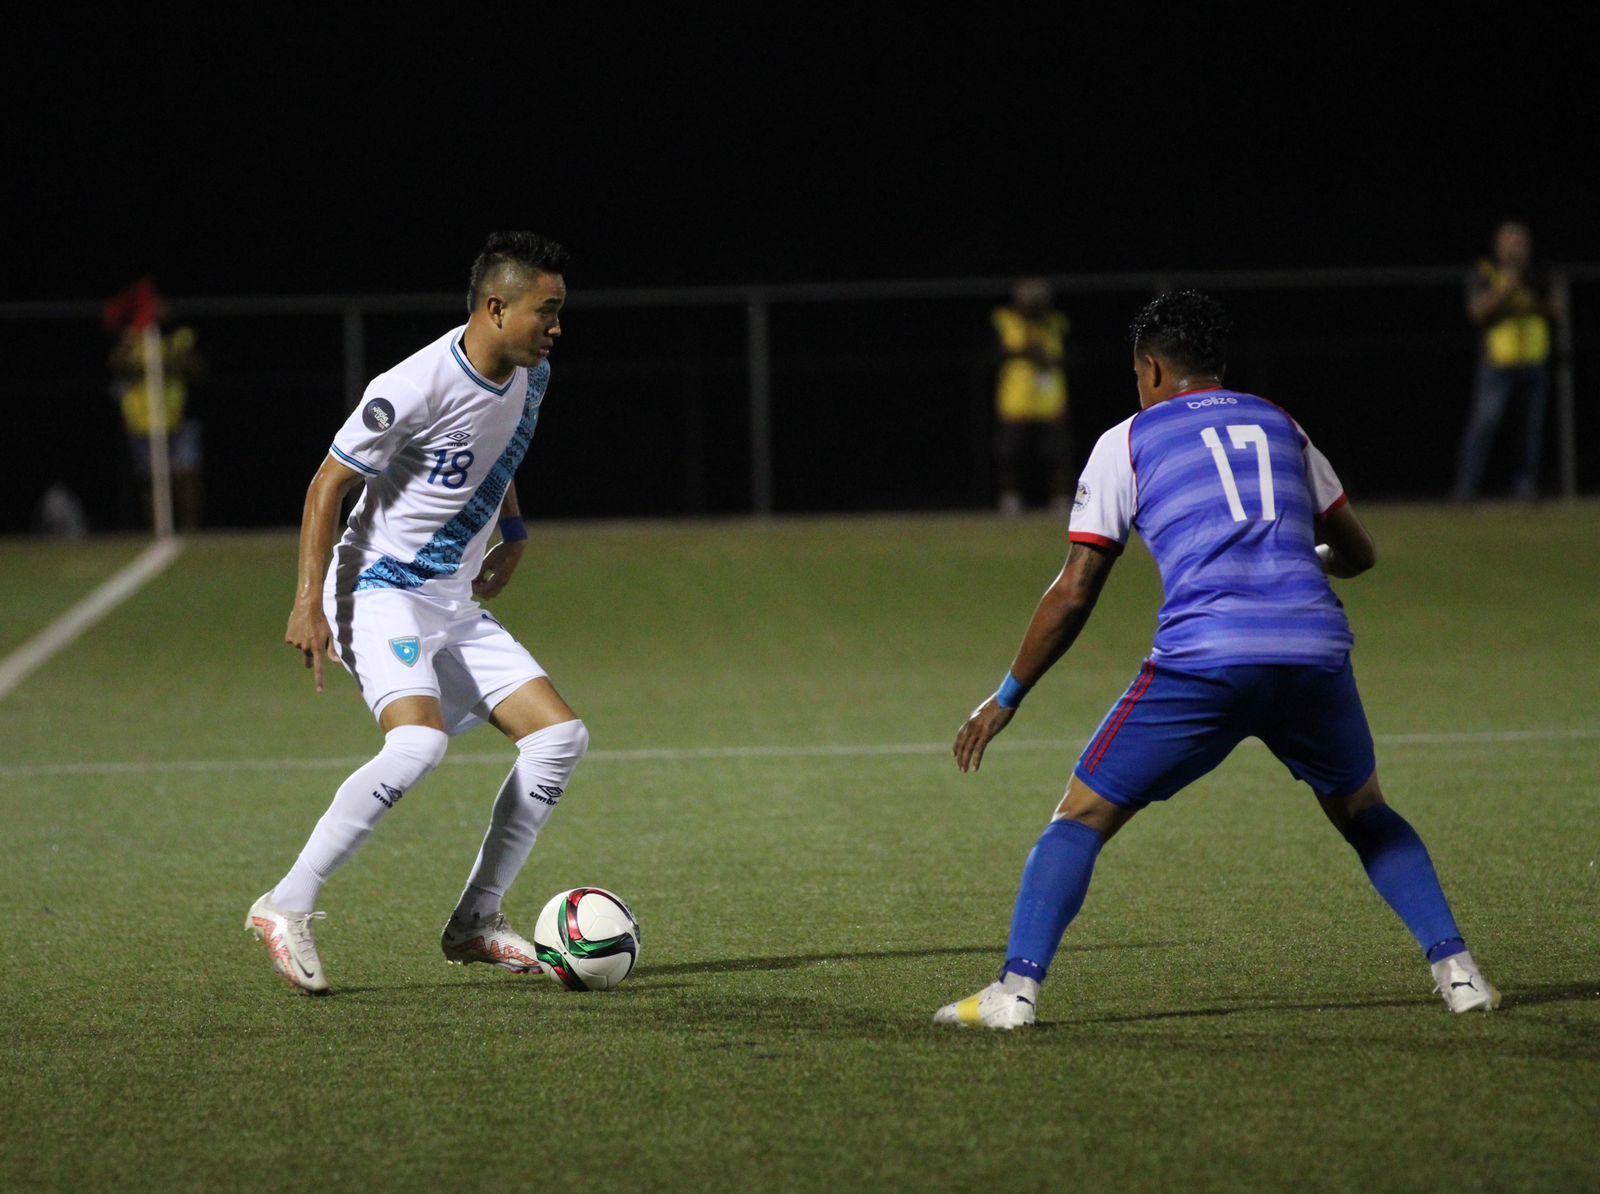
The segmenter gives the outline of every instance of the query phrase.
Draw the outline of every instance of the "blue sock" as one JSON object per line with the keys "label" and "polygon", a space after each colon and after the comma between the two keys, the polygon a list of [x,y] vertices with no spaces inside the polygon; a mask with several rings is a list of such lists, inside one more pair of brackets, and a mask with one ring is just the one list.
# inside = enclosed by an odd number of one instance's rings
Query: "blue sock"
{"label": "blue sock", "polygon": [[1352,819],[1347,838],[1356,851],[1373,886],[1406,925],[1432,962],[1462,951],[1466,948],[1423,842],[1407,821],[1387,805],[1378,805],[1361,811]]}
{"label": "blue sock", "polygon": [[1007,961],[1001,973],[1013,972],[1042,982],[1058,948],[1063,933],[1083,905],[1098,854],[1105,841],[1098,832],[1079,822],[1061,820],[1050,823],[1030,854],[1025,865],[1008,942]]}

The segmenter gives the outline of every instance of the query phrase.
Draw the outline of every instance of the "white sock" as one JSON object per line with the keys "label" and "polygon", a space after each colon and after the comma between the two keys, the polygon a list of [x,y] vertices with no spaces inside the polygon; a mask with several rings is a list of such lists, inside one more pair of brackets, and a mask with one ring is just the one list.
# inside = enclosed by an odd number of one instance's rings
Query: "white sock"
{"label": "white sock", "polygon": [[491,823],[455,913],[456,919],[475,920],[499,912],[504,894],[524,866],[539,833],[568,786],[572,774],[589,747],[589,734],[582,720],[572,720],[542,729],[517,741],[518,758],[494,802]]}
{"label": "white sock", "polygon": [[446,733],[425,726],[400,726],[386,733],[384,746],[377,756],[349,776],[316,826],[293,867],[273,891],[271,902],[281,908],[294,911],[313,911],[322,885],[357,852],[379,821],[401,798],[425,778],[443,759],[448,741]]}
{"label": "white sock", "polygon": [[1014,972],[1008,972],[1003,975],[1001,986],[1007,993],[1020,995],[1027,999],[1037,1007],[1039,993],[1041,985],[1037,980]]}

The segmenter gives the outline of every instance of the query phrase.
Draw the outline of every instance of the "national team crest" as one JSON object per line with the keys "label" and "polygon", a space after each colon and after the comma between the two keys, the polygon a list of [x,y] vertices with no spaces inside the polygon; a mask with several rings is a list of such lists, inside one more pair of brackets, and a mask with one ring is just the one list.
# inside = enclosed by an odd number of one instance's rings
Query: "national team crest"
{"label": "national team crest", "polygon": [[394,655],[406,667],[413,667],[420,657],[420,639],[415,636],[390,639],[389,644]]}

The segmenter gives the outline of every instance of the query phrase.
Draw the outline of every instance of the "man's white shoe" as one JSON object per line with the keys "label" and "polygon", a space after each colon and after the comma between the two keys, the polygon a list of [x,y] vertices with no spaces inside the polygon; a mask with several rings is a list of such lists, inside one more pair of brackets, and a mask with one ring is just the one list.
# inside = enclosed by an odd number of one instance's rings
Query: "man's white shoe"
{"label": "man's white shoe", "polygon": [[474,921],[463,921],[454,917],[446,924],[441,937],[441,945],[445,959],[452,964],[487,963],[518,973],[542,976],[547,972],[538,960],[534,945],[510,927],[503,913],[497,912]]}
{"label": "man's white shoe", "polygon": [[246,920],[246,929],[267,944],[274,968],[300,993],[314,995],[327,994],[329,987],[318,953],[311,925],[311,920],[325,918],[326,912],[297,912],[280,908],[272,904],[270,891],[261,896],[252,906]]}
{"label": "man's white shoe", "polygon": [[1036,1004],[1039,987],[1037,982],[1015,974],[1008,974],[972,996],[939,1009],[933,1018],[936,1024],[967,1027],[980,1026],[998,1030],[1007,1030],[1034,1025],[1036,1018]]}
{"label": "man's white shoe", "polygon": [[1501,995],[1482,974],[1469,953],[1464,951],[1432,965],[1436,992],[1440,994],[1452,1013],[1463,1013],[1476,1010],[1491,1011],[1499,1006]]}

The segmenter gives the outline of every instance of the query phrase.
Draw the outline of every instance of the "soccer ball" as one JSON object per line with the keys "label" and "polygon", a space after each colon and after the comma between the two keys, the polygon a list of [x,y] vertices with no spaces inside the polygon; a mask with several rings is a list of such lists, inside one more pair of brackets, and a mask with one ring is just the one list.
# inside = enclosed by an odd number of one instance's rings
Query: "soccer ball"
{"label": "soccer ball", "polygon": [[624,900],[601,888],[585,887],[558,893],[544,906],[535,924],[534,937],[536,956],[568,990],[606,990],[618,986],[636,967],[640,950],[640,927]]}

